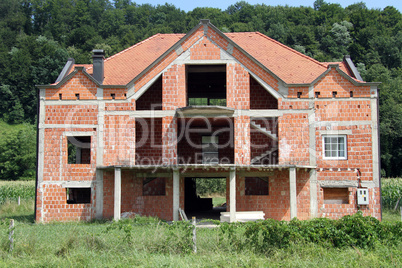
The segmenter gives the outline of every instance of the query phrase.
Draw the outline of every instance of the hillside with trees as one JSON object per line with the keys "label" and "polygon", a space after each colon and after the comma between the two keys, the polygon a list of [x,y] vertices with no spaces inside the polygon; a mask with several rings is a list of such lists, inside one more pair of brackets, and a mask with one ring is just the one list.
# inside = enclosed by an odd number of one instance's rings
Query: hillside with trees
{"label": "hillside with trees", "polygon": [[[53,83],[69,57],[74,58],[77,63],[90,63],[92,49],[104,49],[107,57],[157,33],[186,33],[196,25],[200,19],[209,19],[213,24],[224,32],[258,31],[320,61],[341,61],[344,55],[350,55],[360,72],[364,80],[380,82],[380,121],[382,172],[384,176],[390,177],[401,176],[402,153],[402,15],[396,8],[389,6],[383,9],[368,9],[363,1],[344,8],[337,4],[330,4],[322,0],[316,0],[313,7],[300,7],[257,5],[251,5],[244,1],[238,2],[224,10],[213,8],[196,8],[188,13],[170,4],[154,6],[150,4],[139,5],[129,0],[0,0],[0,119],[9,125],[22,124],[36,124],[37,89],[35,85]],[[35,154],[35,141],[26,146],[17,146],[12,143],[25,139],[32,141],[36,139],[34,132],[26,126],[19,135],[15,135],[15,131],[0,131],[0,179],[15,179],[32,177],[31,172],[10,173],[5,171],[17,166],[28,166],[30,171],[35,158],[27,156],[23,157],[11,156],[24,154],[24,150],[31,154]],[[23,158],[24,163],[14,162]]]}

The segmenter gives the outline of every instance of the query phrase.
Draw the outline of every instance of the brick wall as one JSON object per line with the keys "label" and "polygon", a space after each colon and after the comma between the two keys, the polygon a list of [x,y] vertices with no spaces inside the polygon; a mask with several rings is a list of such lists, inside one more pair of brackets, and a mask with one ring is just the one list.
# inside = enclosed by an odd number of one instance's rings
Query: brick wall
{"label": "brick wall", "polygon": [[172,65],[163,75],[162,94],[163,110],[174,110],[181,107],[185,107],[187,102],[186,85],[186,80],[185,65]]}
{"label": "brick wall", "polygon": [[234,153],[234,158],[235,164],[242,165],[249,165],[251,160],[250,149],[250,116],[239,116],[234,118],[234,126],[235,131],[234,142],[235,146]]}
{"label": "brick wall", "polygon": [[177,118],[176,118],[172,116],[166,116],[168,117],[163,117],[162,122],[162,146],[163,144],[162,153],[162,162],[165,164],[176,164],[177,162]]}
{"label": "brick wall", "polygon": [[220,59],[220,48],[219,48],[204,36],[200,41],[190,48],[191,54],[190,53],[191,60],[215,60]]}
{"label": "brick wall", "polygon": [[136,118],[136,165],[158,165],[162,164],[162,118]]}
{"label": "brick wall", "polygon": [[278,109],[278,100],[276,99],[263,87],[252,77],[250,75],[250,109]]}
{"label": "brick wall", "polygon": [[236,63],[237,64],[227,64],[227,107],[238,109],[250,109],[250,85],[249,81],[250,77],[248,72],[241,67],[241,65]]}
{"label": "brick wall", "polygon": [[348,80],[342,76],[333,68],[332,68],[329,73],[319,80],[314,86],[314,92],[320,92],[320,98],[332,98],[332,92],[337,90],[337,97],[341,97],[348,98],[350,97],[350,91],[353,91],[353,97],[371,97],[370,90],[370,86],[355,86]]}
{"label": "brick wall", "polygon": [[46,106],[45,111],[45,124],[78,124],[93,125],[97,124],[97,115],[98,109],[97,105],[54,105],[50,106]]}
{"label": "brick wall", "polygon": [[298,114],[285,114],[281,117],[279,117],[278,122],[279,151],[279,165],[309,165],[309,128],[308,115],[305,113],[300,113]]}
{"label": "brick wall", "polygon": [[76,100],[77,98],[75,94],[79,94],[80,100],[89,99],[96,99],[97,88],[96,84],[91,81],[82,71],[78,71],[75,75],[64,84],[58,88],[52,89],[53,88],[46,89],[46,99],[57,100],[59,99],[59,94],[62,94],[62,100]]}
{"label": "brick wall", "polygon": [[[245,195],[245,176],[236,176],[236,211],[263,211],[265,214],[265,218],[271,218],[277,220],[290,220],[290,197],[289,174],[289,170],[275,170],[273,176],[268,176],[269,180],[269,195]],[[310,215],[310,210],[309,177],[308,172],[302,171],[298,171],[296,177],[297,202],[298,204],[298,219],[309,219]],[[226,198],[228,205],[228,212],[230,207],[229,180],[227,180],[227,185]]]}
{"label": "brick wall", "polygon": [[[165,184],[166,195],[162,196],[144,196],[142,192],[143,188],[143,178],[136,178],[133,171],[123,170],[122,173],[122,183],[121,212],[132,212],[144,216],[152,216],[167,220],[173,220],[173,181],[172,177],[166,178],[166,186]],[[114,211],[114,175],[113,171],[104,172],[104,189],[103,216],[106,218],[112,218]]]}
{"label": "brick wall", "polygon": [[[42,214],[40,211],[37,216],[38,221],[42,215],[44,222],[59,221],[74,221],[81,220],[88,221],[94,217],[94,212],[92,208],[94,202],[94,198],[91,198],[91,203],[87,204],[67,204],[67,195],[66,188],[61,187],[60,185],[52,184],[44,184],[40,190],[40,195],[37,196],[42,201],[37,205],[42,205]],[[91,191],[95,191],[94,189]]]}
{"label": "brick wall", "polygon": [[153,84],[137,101],[136,104],[136,109],[139,110],[161,110],[162,108],[162,77],[159,77]]}
{"label": "brick wall", "polygon": [[104,120],[104,152],[103,163],[105,166],[118,165],[135,165],[135,118],[128,115],[105,115]]}

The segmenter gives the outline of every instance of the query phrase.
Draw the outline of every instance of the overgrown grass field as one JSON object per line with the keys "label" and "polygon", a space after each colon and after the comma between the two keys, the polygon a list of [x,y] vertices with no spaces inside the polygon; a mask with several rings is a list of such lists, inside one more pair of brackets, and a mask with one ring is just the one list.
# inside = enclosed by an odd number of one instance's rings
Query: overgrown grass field
{"label": "overgrown grass field", "polygon": [[[118,266],[161,267],[292,267],[402,267],[402,224],[399,217],[385,217],[394,214],[386,212],[382,223],[372,218],[356,215],[336,221],[325,219],[318,219],[310,221],[293,221],[289,223],[269,220],[264,222],[245,224],[222,224],[215,228],[197,228],[197,254],[192,251],[192,226],[181,222],[171,225],[154,218],[145,218],[139,217],[118,222],[98,221],[87,223],[65,223],[33,224],[33,198],[25,198],[18,207],[15,200],[5,201],[0,207],[0,267],[72,267],[114,267]],[[14,238],[14,250],[9,252],[9,218],[16,219]],[[9,184],[1,182],[0,189]],[[20,187],[17,182],[13,187]]]}

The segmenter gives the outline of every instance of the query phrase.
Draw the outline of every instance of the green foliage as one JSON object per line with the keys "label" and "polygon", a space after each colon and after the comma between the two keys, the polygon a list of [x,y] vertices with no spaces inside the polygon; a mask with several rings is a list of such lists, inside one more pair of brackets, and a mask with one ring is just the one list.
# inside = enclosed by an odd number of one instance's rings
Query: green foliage
{"label": "green foliage", "polygon": [[0,154],[0,180],[31,180],[35,179],[36,167],[36,131],[34,126],[26,124],[15,130],[1,133],[0,146],[1,149]]}
{"label": "green foliage", "polygon": [[402,179],[400,178],[394,178],[390,179],[383,179],[382,182],[381,192],[382,194],[382,207],[385,209],[393,210],[397,210],[399,213],[399,207],[402,207]]}
{"label": "green foliage", "polygon": [[27,199],[34,199],[35,195],[35,186],[33,181],[24,182],[18,181],[20,182],[6,182],[0,183],[0,204],[2,204],[8,200],[17,200],[19,196],[22,200]]}
{"label": "green foliage", "polygon": [[[295,219],[289,222],[270,220],[246,223],[244,224],[246,241],[240,246],[251,250],[248,245],[252,245],[253,249],[262,253],[267,252],[275,248],[286,248],[294,244],[314,243],[324,247],[329,247],[342,248],[346,247],[373,248],[379,243],[384,243],[394,245],[402,238],[402,232],[399,231],[402,226],[402,222],[394,223],[380,222],[376,219],[372,217],[364,217],[361,212],[353,215],[346,216],[338,220],[332,220],[324,218],[320,218],[308,221],[300,221]],[[226,226],[222,231],[223,234],[228,233]]]}
{"label": "green foliage", "polygon": [[203,179],[199,178],[197,179],[196,180],[196,187],[197,195],[203,196],[207,195],[216,194],[224,194],[226,191],[226,178],[217,178],[219,179],[211,178],[207,178]]}

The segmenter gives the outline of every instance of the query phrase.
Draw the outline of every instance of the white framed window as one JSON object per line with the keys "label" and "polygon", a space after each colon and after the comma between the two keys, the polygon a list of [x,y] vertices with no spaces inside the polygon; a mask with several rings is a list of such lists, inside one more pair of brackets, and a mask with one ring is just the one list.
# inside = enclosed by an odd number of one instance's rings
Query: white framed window
{"label": "white framed window", "polygon": [[331,160],[338,159],[347,159],[347,136],[345,135],[323,135],[323,159],[327,159]]}

